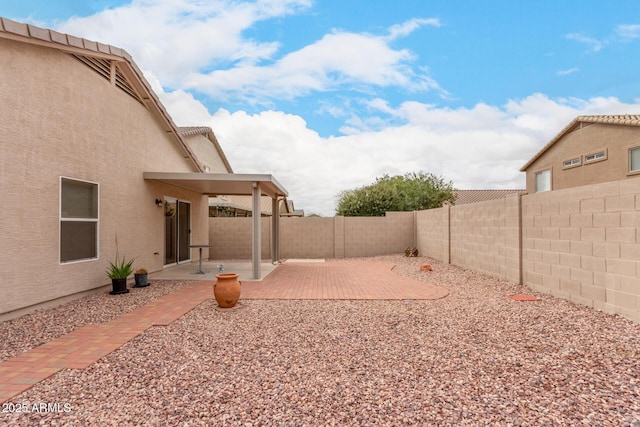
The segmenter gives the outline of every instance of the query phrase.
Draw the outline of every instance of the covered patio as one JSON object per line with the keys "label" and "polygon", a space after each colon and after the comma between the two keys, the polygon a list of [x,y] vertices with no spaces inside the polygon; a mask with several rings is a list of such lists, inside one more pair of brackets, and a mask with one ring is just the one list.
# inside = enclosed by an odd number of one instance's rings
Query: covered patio
{"label": "covered patio", "polygon": [[[183,188],[209,196],[226,195],[251,195],[253,212],[252,231],[252,244],[251,279],[258,280],[262,279],[261,244],[261,196],[269,196],[272,200],[272,212],[278,212],[279,198],[288,196],[288,192],[284,188],[271,174],[235,174],[201,173],[149,172],[143,172],[144,180],[156,181]],[[272,225],[271,246],[272,262],[277,262],[279,258],[279,215],[272,215]],[[216,242],[207,242],[212,245]]]}

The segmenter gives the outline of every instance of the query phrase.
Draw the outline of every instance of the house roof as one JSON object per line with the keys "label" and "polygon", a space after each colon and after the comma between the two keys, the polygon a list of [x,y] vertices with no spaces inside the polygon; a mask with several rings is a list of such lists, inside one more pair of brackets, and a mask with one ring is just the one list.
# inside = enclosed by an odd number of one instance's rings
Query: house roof
{"label": "house roof", "polygon": [[557,142],[567,134],[575,130],[591,124],[601,124],[625,126],[640,126],[640,115],[592,115],[588,116],[579,116],[572,121],[566,126],[519,170],[525,173],[527,168],[532,164]]}
{"label": "house roof", "polygon": [[272,175],[266,174],[239,174],[217,173],[186,173],[164,172],[143,172],[143,178],[146,180],[153,180],[188,189],[202,194],[211,196],[224,195],[245,195],[252,194],[254,185],[260,184],[260,195],[265,195],[274,198],[282,196],[288,196],[288,192],[284,188]]}
{"label": "house roof", "polygon": [[454,190],[455,200],[455,205],[459,205],[479,202],[503,198],[510,195],[516,194],[525,193],[525,190],[513,189],[485,190]]}
{"label": "house roof", "polygon": [[226,168],[229,173],[233,173],[232,168],[214,133],[211,127],[179,127],[178,129],[183,136],[187,136],[202,135],[206,137],[211,141],[223,162]]}
{"label": "house roof", "polygon": [[0,38],[56,49],[71,55],[107,79],[143,104],[147,109],[158,117],[163,125],[164,131],[172,135],[185,157],[191,160],[197,170],[202,172],[203,168],[180,134],[177,127],[163,106],[131,56],[125,50],[109,45],[62,33],[28,24],[16,22],[6,18],[0,17]]}

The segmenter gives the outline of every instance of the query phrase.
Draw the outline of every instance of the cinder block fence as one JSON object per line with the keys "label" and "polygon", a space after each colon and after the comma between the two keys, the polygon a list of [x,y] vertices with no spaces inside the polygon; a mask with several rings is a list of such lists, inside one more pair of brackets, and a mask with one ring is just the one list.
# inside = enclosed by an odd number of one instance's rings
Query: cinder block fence
{"label": "cinder block fence", "polygon": [[[640,177],[624,180],[535,194],[509,196],[503,199],[415,212],[390,212],[383,217],[282,218],[280,226],[280,254],[282,258],[346,258],[401,253],[408,247],[417,246],[420,254],[509,281],[524,284],[534,290],[550,294],[640,322]],[[212,259],[251,258],[251,218],[210,218],[210,240],[214,247],[209,254]],[[270,258],[270,220],[263,219],[263,258]]]}
{"label": "cinder block fence", "polygon": [[[303,218],[280,218],[280,258],[341,258],[360,257],[400,253],[410,246],[415,246],[415,212],[388,212],[385,217],[343,217],[339,216],[330,218],[313,217]],[[210,242],[213,246],[209,253],[210,259],[251,259],[252,231],[251,218],[230,218],[214,217],[209,219]],[[262,259],[271,259],[271,221],[267,218],[262,218]]]}

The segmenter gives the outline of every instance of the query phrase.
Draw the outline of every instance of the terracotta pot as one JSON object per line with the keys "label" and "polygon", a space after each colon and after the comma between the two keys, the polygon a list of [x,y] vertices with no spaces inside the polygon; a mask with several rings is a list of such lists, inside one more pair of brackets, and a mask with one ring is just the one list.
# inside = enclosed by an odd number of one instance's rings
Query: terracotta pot
{"label": "terracotta pot", "polygon": [[216,274],[217,281],[214,285],[214,296],[218,304],[222,308],[231,308],[235,306],[240,296],[241,290],[241,284],[237,279],[239,274],[232,273]]}

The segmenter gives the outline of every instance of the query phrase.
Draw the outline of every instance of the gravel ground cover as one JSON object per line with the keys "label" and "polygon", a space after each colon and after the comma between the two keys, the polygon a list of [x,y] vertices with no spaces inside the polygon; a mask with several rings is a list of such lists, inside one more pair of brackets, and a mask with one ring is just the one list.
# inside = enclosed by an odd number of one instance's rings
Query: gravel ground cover
{"label": "gravel ground cover", "polygon": [[130,287],[130,292],[116,297],[108,295],[108,290],[100,291],[77,300],[62,304],[54,308],[35,312],[10,321],[0,322],[0,362],[4,361],[26,351],[69,333],[76,329],[89,324],[100,324],[109,322],[146,304],[186,285],[190,281],[176,281],[150,280],[151,286],[143,288]]}
{"label": "gravel ground cover", "polygon": [[[451,295],[436,301],[243,301],[237,310],[216,311],[214,301],[207,301],[167,327],[155,327],[84,370],[64,370],[15,398],[12,402],[51,402],[69,405],[69,411],[58,413],[0,414],[0,425],[165,426],[269,425],[296,426],[340,425],[501,426],[640,426],[640,326],[618,316],[609,315],[559,299],[530,292],[526,288],[430,260],[397,256],[373,258],[396,263],[396,272],[448,288]],[[106,295],[70,304],[80,318],[105,303]],[[540,297],[538,302],[516,302],[504,294],[527,293]],[[46,324],[60,318],[48,319],[51,310],[33,314]],[[433,266],[433,272],[419,272],[419,264],[427,262]],[[0,331],[4,348],[6,332]],[[21,337],[29,342],[43,339]]]}

